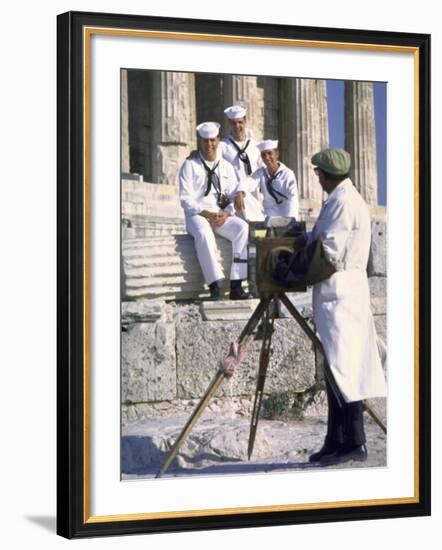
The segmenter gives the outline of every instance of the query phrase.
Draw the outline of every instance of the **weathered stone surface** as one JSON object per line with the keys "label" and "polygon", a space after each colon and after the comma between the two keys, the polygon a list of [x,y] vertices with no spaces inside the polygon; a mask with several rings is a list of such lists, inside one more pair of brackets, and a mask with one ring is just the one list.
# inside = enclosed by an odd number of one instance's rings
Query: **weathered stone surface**
{"label": "weathered stone surface", "polygon": [[345,81],[345,148],[350,154],[352,159],[350,176],[356,188],[368,204],[377,205],[377,166],[375,120],[373,82]]}
{"label": "weathered stone surface", "polygon": [[167,221],[176,225],[184,223],[184,212],[180,205],[178,189],[173,186],[157,183],[150,183],[125,176],[121,181],[122,189],[122,218],[130,220],[134,224],[140,224],[150,218],[154,219],[160,217]]}
{"label": "weathered stone surface", "polygon": [[[152,237],[148,239],[135,239],[123,241],[122,248],[122,291],[124,300],[132,300],[144,298],[159,300],[174,300],[197,299],[209,295],[196,254],[193,238],[188,235],[166,235],[159,237]],[[227,277],[230,273],[232,254],[231,242],[216,235],[218,258]]]}
{"label": "weathered stone surface", "polygon": [[130,403],[166,400],[175,398],[176,392],[175,328],[173,323],[158,322],[153,324],[147,323],[140,323],[128,327],[127,332],[122,332],[122,355],[121,359],[122,403]]}
{"label": "weathered stone surface", "polygon": [[232,300],[213,302],[210,301],[202,302],[200,307],[202,316],[204,320],[213,321],[219,320],[223,321],[232,320],[248,320],[253,313],[259,302],[257,299],[252,299],[248,300]]}
{"label": "weathered stone surface", "polygon": [[177,185],[178,172],[187,155],[196,145],[196,132],[195,77],[193,73],[187,73],[163,71],[153,71],[152,76],[152,121],[151,125],[152,139],[152,178],[155,183],[162,183],[170,185]]}
{"label": "weathered stone surface", "polygon": [[[388,385],[388,361],[387,316],[385,315],[376,315],[374,318],[377,335],[385,345],[384,354],[381,353],[382,364],[384,369]],[[387,398],[376,398],[368,400],[375,412],[386,424],[387,420]]]}
{"label": "weathered stone surface", "polygon": [[[259,108],[258,99],[257,76],[224,75],[222,78],[223,82],[223,97],[224,105],[228,106],[236,104],[240,104],[247,108],[247,121],[248,127],[254,129],[254,136],[259,142],[265,137],[259,132],[260,128],[259,122],[263,114]],[[226,117],[223,117],[224,129],[225,135],[230,129],[226,121]]]}
{"label": "weathered stone surface", "polygon": [[387,273],[387,227],[386,223],[378,220],[373,220],[371,228],[372,237],[371,244],[371,250],[368,267],[369,276],[381,276],[386,277]]}
{"label": "weathered stone surface", "polygon": [[[251,460],[247,460],[247,449],[249,433],[250,419],[238,417],[233,414],[220,414],[206,411],[182,445],[176,459],[165,473],[165,476],[189,475],[198,473],[211,474],[240,474],[310,468],[317,470],[318,466],[307,463],[310,453],[321,448],[326,432],[326,420],[322,418],[312,418],[301,421],[271,421],[260,419]],[[186,414],[162,419],[153,419],[128,425],[123,428],[122,441],[122,472],[124,479],[135,479],[139,477],[152,477],[156,475],[167,453],[182,430],[187,420]],[[372,467],[386,466],[386,435],[368,418],[365,426],[369,453],[367,461],[362,463],[350,462],[339,466],[339,468]]]}
{"label": "weathered stone surface", "polygon": [[[306,292],[300,293],[285,293],[291,302],[298,310],[300,314],[307,318],[311,318],[313,314],[312,305],[312,291],[311,289]],[[280,310],[280,316],[283,318],[292,318],[292,316],[284,305],[281,303],[279,304]]]}
{"label": "weathered stone surface", "polygon": [[202,321],[202,317],[199,304],[175,304],[175,307],[172,308],[172,318],[175,323],[198,321],[196,322]]}
{"label": "weathered stone surface", "polygon": [[369,282],[371,301],[371,307],[373,315],[385,315],[387,312],[387,277],[370,277]]}
{"label": "weathered stone surface", "polygon": [[121,318],[123,324],[129,324],[137,322],[153,322],[165,319],[164,318],[166,309],[166,305],[164,301],[140,300],[132,302],[122,302]]}
{"label": "weathered stone surface", "polygon": [[328,140],[328,126],[325,81],[313,79],[304,79],[292,78],[282,80],[280,84],[281,93],[280,100],[284,107],[284,115],[281,119],[280,135],[281,153],[285,163],[293,169],[296,175],[301,207],[304,207],[304,201],[320,206],[322,199],[322,190],[313,171],[310,159],[313,154],[327,146]]}
{"label": "weathered stone surface", "polygon": [[387,329],[387,316],[385,315],[375,315],[374,318],[376,330],[378,336],[378,338],[379,336],[388,348]]}
{"label": "weathered stone surface", "polygon": [[[176,338],[177,346],[177,397],[186,399],[200,396],[204,393],[222,361],[228,353],[230,342],[236,341],[244,326],[243,322],[233,322],[227,323],[206,321],[202,323],[188,323],[178,324]],[[309,387],[314,383],[314,356],[309,342],[304,336],[295,321],[279,319],[275,321],[275,330],[272,343],[273,351],[268,369],[265,392],[270,392],[291,388],[300,391]],[[219,394],[228,396],[254,394],[255,389],[261,344],[260,340],[248,343],[247,358],[238,368],[234,376],[223,384]]]}

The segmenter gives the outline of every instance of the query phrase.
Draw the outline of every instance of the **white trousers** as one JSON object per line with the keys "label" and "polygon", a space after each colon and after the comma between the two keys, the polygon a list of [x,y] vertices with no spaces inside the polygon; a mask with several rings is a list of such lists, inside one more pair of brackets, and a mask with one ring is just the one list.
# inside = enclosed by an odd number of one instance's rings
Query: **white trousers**
{"label": "white trousers", "polygon": [[212,227],[208,221],[203,217],[199,215],[194,216],[186,216],[186,230],[194,239],[197,256],[207,285],[224,277],[223,270],[216,256],[216,250],[217,250],[214,232],[232,242],[232,263],[230,275],[230,279],[234,280],[238,279],[243,280],[247,278],[247,263],[237,263],[233,261],[234,257],[243,260],[247,260],[247,249],[249,229],[247,222],[235,216],[229,216],[221,227]]}

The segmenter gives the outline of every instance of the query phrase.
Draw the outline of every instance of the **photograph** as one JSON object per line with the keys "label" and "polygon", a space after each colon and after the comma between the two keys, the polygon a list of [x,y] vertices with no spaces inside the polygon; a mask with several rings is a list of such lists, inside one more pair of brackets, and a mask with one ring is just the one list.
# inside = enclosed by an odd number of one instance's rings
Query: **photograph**
{"label": "photograph", "polygon": [[263,24],[79,12],[68,12],[58,17],[58,299],[57,532],[66,538],[389,518],[428,514],[430,502],[429,249],[429,67],[429,36],[417,34]]}
{"label": "photograph", "polygon": [[[121,69],[121,474],[123,481],[161,476],[228,475],[293,471],[309,468],[378,468],[387,466],[387,361],[387,279],[386,82],[375,82]],[[322,235],[325,252],[334,265],[333,275],[317,285],[283,281],[267,288],[260,279],[275,280],[260,255],[265,240],[270,250],[309,238],[312,243]],[[302,321],[327,345],[326,357],[338,387],[325,383],[323,350],[304,332]],[[184,438],[181,434],[218,372],[222,372],[219,388],[212,390]],[[298,321],[279,298],[283,293],[301,317]],[[242,358],[235,361],[240,345]],[[330,185],[323,181],[330,174]]]}

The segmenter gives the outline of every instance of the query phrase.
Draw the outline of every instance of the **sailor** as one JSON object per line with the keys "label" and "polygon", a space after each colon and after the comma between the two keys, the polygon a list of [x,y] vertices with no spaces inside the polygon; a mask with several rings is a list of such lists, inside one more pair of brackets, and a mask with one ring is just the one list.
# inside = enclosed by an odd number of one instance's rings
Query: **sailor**
{"label": "sailor", "polygon": [[[233,105],[223,110],[228,119],[229,127],[229,134],[220,142],[219,149],[224,159],[231,163],[234,169],[239,183],[243,182],[247,178],[260,167],[263,165],[257,143],[253,136],[253,132],[247,125],[246,108],[240,105]],[[261,203],[262,199],[257,191],[248,195],[246,199],[245,206],[241,212],[237,212],[240,216],[249,221],[260,221],[264,220]]]}
{"label": "sailor", "polygon": [[224,159],[231,163],[235,170],[236,175],[239,182],[245,179],[260,167],[262,163],[256,140],[253,137],[253,133],[247,126],[246,113],[246,109],[239,105],[234,105],[224,110],[228,120],[230,129],[229,133],[220,143],[220,152]]}
{"label": "sailor", "polygon": [[230,299],[245,299],[249,296],[242,288],[241,281],[247,278],[247,258],[248,224],[243,220],[235,216],[232,202],[237,186],[237,179],[232,165],[221,157],[218,151],[220,125],[215,122],[205,122],[197,125],[198,141],[198,153],[184,161],[179,174],[180,201],[185,213],[185,222],[187,231],[194,239],[197,255],[205,281],[209,288],[212,300],[220,300],[219,281],[224,278],[222,268],[216,257],[216,249],[215,233],[231,241],[233,258],[230,275]]}
{"label": "sailor", "polygon": [[348,176],[351,160],[349,153],[341,149],[325,149],[314,155],[311,160],[322,188],[328,195],[312,232],[306,235],[306,242],[310,243],[321,237],[325,255],[337,270],[329,277],[313,286],[313,311],[315,324],[325,351],[326,358],[341,394],[343,402],[341,407],[327,382],[328,410],[328,422],[327,433],[323,447],[309,457],[309,461],[324,465],[339,464],[350,460],[365,461],[367,457],[366,440],[363,421],[363,399],[386,396],[386,384],[379,354],[375,327],[370,305],[370,295],[366,270],[371,240],[371,225],[368,207]]}
{"label": "sailor", "polygon": [[294,172],[282,163],[279,159],[278,140],[266,140],[256,145],[259,151],[264,165],[256,170],[254,173],[245,180],[241,181],[238,186],[234,204],[236,209],[240,211],[244,209],[246,202],[248,193],[254,193],[259,189],[263,196],[264,216],[292,217],[297,219],[299,215],[299,203],[296,179]]}

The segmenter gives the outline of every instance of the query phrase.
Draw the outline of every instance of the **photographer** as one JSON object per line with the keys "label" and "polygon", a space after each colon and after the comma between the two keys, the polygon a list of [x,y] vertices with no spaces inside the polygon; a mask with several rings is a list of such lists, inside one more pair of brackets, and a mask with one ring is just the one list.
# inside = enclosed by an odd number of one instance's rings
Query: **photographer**
{"label": "photographer", "polygon": [[367,457],[366,441],[363,422],[363,399],[386,395],[386,385],[377,346],[377,336],[370,306],[370,295],[366,270],[371,240],[371,225],[368,207],[348,176],[351,162],[350,155],[342,149],[326,149],[314,155],[311,160],[322,188],[328,195],[312,232],[307,235],[307,244],[321,238],[325,255],[337,271],[330,276],[313,286],[313,307],[314,321],[326,354],[326,358],[344,401],[341,408],[327,382],[328,410],[328,425],[326,438],[321,450],[311,455],[309,460],[324,465],[340,464],[349,460],[365,461]]}
{"label": "photographer", "polygon": [[197,126],[198,140],[198,154],[185,160],[180,170],[179,177],[180,201],[185,213],[186,230],[194,238],[197,255],[205,281],[209,287],[212,300],[220,300],[220,290],[218,281],[224,278],[221,266],[216,258],[216,250],[215,233],[231,241],[233,258],[240,261],[232,261],[230,277],[230,299],[247,299],[248,295],[242,288],[241,283],[247,276],[247,257],[248,223],[235,216],[232,201],[237,185],[237,179],[232,165],[219,156],[217,151],[219,140],[219,124],[215,122],[205,122]]}

